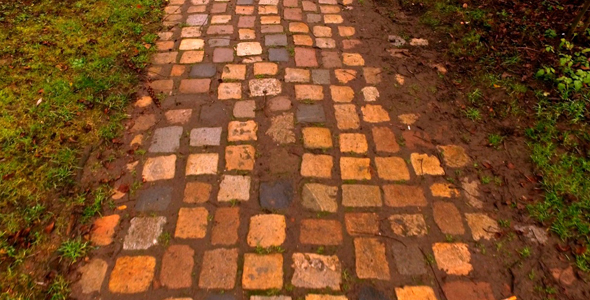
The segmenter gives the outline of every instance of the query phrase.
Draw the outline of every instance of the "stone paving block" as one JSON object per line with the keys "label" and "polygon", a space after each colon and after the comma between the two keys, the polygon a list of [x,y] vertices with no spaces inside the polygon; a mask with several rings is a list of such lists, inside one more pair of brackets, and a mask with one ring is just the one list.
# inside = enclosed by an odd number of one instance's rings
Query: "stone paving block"
{"label": "stone paving block", "polygon": [[405,181],[410,179],[410,174],[406,162],[402,158],[398,157],[375,157],[375,161],[379,178],[387,180],[398,181]]}
{"label": "stone paving block", "polygon": [[242,42],[237,44],[237,55],[240,56],[245,56],[258,55],[262,54],[262,48],[259,42]]}
{"label": "stone paving block", "polygon": [[152,140],[152,144],[149,149],[148,152],[159,153],[176,152],[180,145],[180,140],[183,130],[182,126],[171,126],[169,127],[157,128],[154,132]]}
{"label": "stone paving block", "polygon": [[435,222],[441,231],[445,234],[449,234],[460,235],[464,234],[465,230],[463,224],[461,213],[453,203],[440,201],[435,201],[433,204],[433,217]]}
{"label": "stone paving block", "polygon": [[203,127],[201,128],[196,128],[191,130],[190,137],[190,146],[220,146],[222,127]]}
{"label": "stone paving block", "polygon": [[193,181],[191,182],[187,182],[185,186],[183,202],[188,203],[199,204],[207,202],[209,199],[212,188],[211,184],[197,181]]}
{"label": "stone paving block", "polygon": [[238,249],[234,248],[235,249],[217,249],[205,251],[203,257],[203,263],[199,278],[199,288],[206,289],[224,289],[229,290],[234,288],[236,282],[238,267]]}
{"label": "stone paving block", "polygon": [[230,22],[232,16],[230,15],[214,15],[211,20],[211,24],[226,24]]}
{"label": "stone paving block", "polygon": [[301,21],[303,17],[302,16],[302,12],[301,8],[284,8],[283,11],[283,16],[285,20],[288,20]]}
{"label": "stone paving block", "polygon": [[299,100],[312,100],[316,101],[323,100],[324,97],[323,88],[321,85],[295,85],[295,91],[296,99]]}
{"label": "stone paving block", "polygon": [[162,267],[160,273],[160,283],[164,286],[170,289],[189,288],[192,284],[192,275],[194,263],[193,256],[194,258],[194,250],[186,245],[171,245],[166,250],[162,259]]}
{"label": "stone paving block", "polygon": [[225,149],[225,170],[244,170],[249,171],[253,170],[254,166],[255,158],[255,148],[250,145],[228,145]]}
{"label": "stone paving block", "polygon": [[154,64],[170,64],[175,63],[178,55],[178,52],[168,52],[166,53],[155,53],[153,56],[152,60]]}
{"label": "stone paving block", "polygon": [[211,245],[232,245],[238,242],[238,232],[240,221],[239,207],[221,207],[216,210],[213,221],[213,226],[211,236]]}
{"label": "stone paving block", "polygon": [[381,76],[382,70],[379,68],[378,68],[367,67],[363,68],[363,75],[367,84],[375,85],[380,83],[381,81]]}
{"label": "stone paving block", "polygon": [[278,181],[274,182],[265,182],[261,183],[260,188],[260,203],[261,207],[271,210],[275,210],[286,209],[290,206],[292,201],[294,192],[292,184],[288,181]]}
{"label": "stone paving block", "polygon": [[307,22],[311,24],[312,23],[318,23],[322,21],[322,15],[318,14],[308,13],[306,16]]}
{"label": "stone paving block", "polygon": [[340,159],[340,164],[341,178],[344,180],[371,180],[370,163],[370,158],[343,157],[342,157]]}
{"label": "stone paving block", "polygon": [[[156,92],[166,93],[170,92],[173,88],[174,84],[173,80],[156,80],[149,83],[150,88],[154,90]],[[182,60],[181,58],[181,62],[182,64]]]}
{"label": "stone paving block", "polygon": [[313,39],[308,35],[300,34],[296,34],[292,36],[293,38],[294,44],[297,46],[312,46],[313,44]]}
{"label": "stone paving block", "polygon": [[250,96],[254,97],[258,97],[276,95],[280,94],[282,91],[282,86],[280,81],[274,78],[264,78],[260,79],[253,79],[249,81]]}
{"label": "stone paving block", "polygon": [[302,129],[303,141],[304,147],[310,149],[326,149],[332,147],[332,137],[329,129],[320,127],[306,127]]}
{"label": "stone paving block", "polygon": [[338,31],[340,36],[343,37],[350,37],[354,35],[355,33],[355,29],[354,27],[344,26],[338,26]]}
{"label": "stone paving block", "polygon": [[437,300],[434,291],[431,287],[427,286],[407,286],[399,288],[396,286],[395,291],[398,300]]}
{"label": "stone paving block", "polygon": [[207,35],[229,35],[233,34],[234,29],[232,25],[210,25],[207,30]]}
{"label": "stone paving block", "polygon": [[201,239],[205,237],[207,231],[208,217],[208,213],[207,209],[202,207],[188,208],[183,207],[179,209],[175,233],[175,238],[186,239]]}
{"label": "stone paving block", "polygon": [[472,161],[466,153],[464,148],[456,145],[448,145],[446,146],[437,146],[437,149],[442,152],[442,155],[446,165],[450,167],[455,168],[464,167]]}
{"label": "stone paving block", "polygon": [[259,255],[250,253],[246,253],[244,256],[244,264],[242,278],[242,287],[247,290],[258,290],[281,289],[283,285],[283,258],[281,254],[277,254]]}
{"label": "stone paving block", "polygon": [[294,51],[295,53],[295,62],[297,67],[318,67],[318,64],[316,56],[316,51],[313,49],[299,47],[295,47]]}
{"label": "stone paving block", "polygon": [[279,96],[271,98],[265,106],[267,108],[272,112],[283,111],[285,111],[291,109],[292,105],[291,100],[286,96]]}
{"label": "stone paving block", "polygon": [[186,124],[190,119],[192,115],[192,110],[190,109],[176,109],[174,110],[170,110],[166,112],[165,113],[165,117],[168,122],[168,123],[175,124]]}
{"label": "stone paving block", "polygon": [[361,287],[358,296],[358,300],[391,300],[391,299],[388,295],[391,293],[386,293],[370,285],[366,285]]}
{"label": "stone paving block", "polygon": [[182,93],[188,94],[201,93],[205,93],[209,92],[210,89],[211,79],[206,78],[208,79],[185,79],[181,80],[179,88],[179,92]]}
{"label": "stone paving block", "polygon": [[303,11],[310,12],[308,11],[315,12],[317,11],[317,7],[316,3],[315,3],[311,1],[302,1],[302,5]]}
{"label": "stone paving block", "polygon": [[347,86],[341,86],[331,85],[330,88],[331,93],[331,97],[334,102],[351,102],[354,98],[354,92],[352,88]]}
{"label": "stone paving block", "polygon": [[310,71],[306,69],[290,68],[285,68],[285,81],[288,82],[292,82],[303,83],[308,82],[310,81],[311,73]]}
{"label": "stone paving block", "polygon": [[467,299],[474,300],[492,300],[496,299],[493,292],[490,284],[486,282],[460,281],[448,281],[442,287],[445,294],[448,300],[463,300]]}
{"label": "stone paving block", "polygon": [[[323,49],[332,49],[336,47],[336,42],[334,39],[328,38],[316,38],[315,41],[316,47]],[[329,67],[327,66],[326,66],[324,67]]]}
{"label": "stone paving block", "polygon": [[237,5],[252,5],[254,4],[254,0],[238,0],[237,3]]}
{"label": "stone paving block", "polygon": [[230,119],[230,116],[225,104],[220,101],[216,101],[210,104],[203,104],[200,108],[200,112],[199,117],[198,124],[204,126],[213,127],[226,126]]}
{"label": "stone paving block", "polygon": [[356,70],[348,69],[338,69],[334,70],[336,78],[340,83],[345,84],[355,79],[357,75],[357,71]]}
{"label": "stone paving block", "polygon": [[191,26],[202,26],[207,24],[208,20],[208,15],[206,14],[192,14],[194,15],[189,15],[187,18],[186,23]]}
{"label": "stone paving block", "polygon": [[227,3],[214,3],[211,8],[210,12],[213,13],[222,13],[226,12],[227,8]]}
{"label": "stone paving block", "polygon": [[157,50],[160,51],[170,51],[174,49],[174,46],[175,42],[173,41],[157,41],[156,44]]}
{"label": "stone paving block", "polygon": [[414,170],[417,175],[444,175],[445,173],[443,168],[441,167],[440,162],[437,157],[426,154],[412,153],[410,158]]}
{"label": "stone paving block", "polygon": [[269,59],[270,61],[279,62],[288,62],[290,57],[289,53],[287,49],[281,48],[272,48],[268,50],[269,55]]}
{"label": "stone paving block", "polygon": [[255,63],[253,68],[255,76],[260,75],[276,75],[278,71],[278,66],[276,63],[264,62],[257,62],[259,63]]}
{"label": "stone paving block", "polygon": [[192,64],[200,62],[202,62],[204,57],[204,51],[185,51],[182,55],[179,62],[181,64]]}
{"label": "stone paving block", "polygon": [[355,238],[354,240],[356,273],[358,278],[363,279],[369,279],[390,280],[390,276],[389,265],[386,258],[385,250],[385,246],[382,242],[375,238]]}
{"label": "stone paving block", "polygon": [[425,236],[428,232],[426,224],[423,215],[419,214],[400,214],[398,215],[390,215],[389,219],[392,231],[397,235],[406,237],[409,236]]}
{"label": "stone paving block", "polygon": [[268,34],[270,35],[265,35],[265,46],[269,47],[278,46],[287,46],[287,36],[284,34]]}
{"label": "stone paving block", "polygon": [[219,159],[219,153],[200,153],[198,154],[193,154],[189,155],[187,162],[186,169],[186,176],[195,175],[216,174],[218,169]]}
{"label": "stone paving block", "polygon": [[179,50],[200,50],[204,49],[204,40],[202,39],[182,39],[179,46]]}
{"label": "stone paving block", "polygon": [[170,74],[170,76],[174,77],[178,77],[183,76],[186,71],[187,66],[181,65],[173,65]]}
{"label": "stone paving block", "polygon": [[431,194],[435,197],[451,198],[455,198],[460,196],[460,193],[458,189],[453,185],[449,183],[435,183],[430,186],[430,188]]}
{"label": "stone paving block", "polygon": [[251,217],[250,220],[249,231],[247,237],[248,245],[252,247],[260,247],[267,248],[271,246],[278,246],[282,245],[286,237],[286,225],[285,216],[276,214],[268,214],[266,215],[256,215]]}
{"label": "stone paving block", "polygon": [[333,158],[329,155],[317,155],[309,153],[304,153],[302,157],[301,170],[301,174],[303,177],[332,178]]}
{"label": "stone paving block", "polygon": [[246,101],[241,101],[237,102],[234,106],[233,113],[234,117],[239,118],[254,118],[255,116],[256,105],[255,101],[251,100],[244,100]]}
{"label": "stone paving block", "polygon": [[339,135],[339,145],[341,153],[347,153],[351,152],[354,153],[363,154],[368,151],[368,144],[366,138],[364,134],[356,133],[343,133]]}
{"label": "stone paving block", "polygon": [[239,16],[238,24],[237,27],[240,28],[254,28],[256,21],[256,17],[254,16]]}
{"label": "stone paving block", "polygon": [[296,118],[299,123],[321,123],[326,122],[325,113],[322,104],[304,105],[303,104],[297,106]]}
{"label": "stone paving block", "polygon": [[276,14],[278,13],[278,9],[276,5],[270,5],[262,6],[262,5],[258,7],[258,13],[261,15],[267,15]]}
{"label": "stone paving block", "polygon": [[379,234],[379,216],[375,213],[345,213],[345,225],[348,233],[353,236],[361,235],[366,234],[371,235],[375,235]]}
{"label": "stone paving block", "polygon": [[277,6],[279,4],[279,0],[259,0],[258,4],[261,5],[268,5]]}
{"label": "stone paving block", "polygon": [[342,184],[342,205],[349,207],[382,207],[382,202],[381,191],[379,186],[368,185],[352,184]]}
{"label": "stone paving block", "polygon": [[234,64],[228,64],[223,67],[222,75],[222,79],[227,80],[245,80],[246,74],[246,65]]}
{"label": "stone paving block", "polygon": [[305,300],[347,300],[349,299],[345,297],[347,296],[339,295],[319,294],[307,294]]}
{"label": "stone paving block", "polygon": [[130,226],[127,234],[124,239],[123,248],[125,250],[142,250],[147,249],[158,243],[157,238],[161,235],[166,219],[165,217],[136,217],[130,220]]}
{"label": "stone paving block", "polygon": [[229,123],[228,128],[228,142],[247,141],[253,141],[257,140],[257,132],[258,126],[255,121],[251,120],[247,121],[233,121]]}
{"label": "stone paving block", "polygon": [[392,243],[392,252],[395,262],[396,267],[399,273],[403,275],[409,275],[413,276],[427,274],[427,267],[425,258],[418,246],[414,244],[404,245],[400,243]]}
{"label": "stone paving block", "polygon": [[470,181],[470,179],[466,177],[461,179],[461,186],[465,193],[464,193],[467,199],[468,204],[473,207],[478,208],[483,208],[483,201],[478,197],[480,196],[479,189],[479,184],[477,180]]}
{"label": "stone paving block", "polygon": [[251,178],[248,176],[224,175],[220,184],[220,189],[217,197],[218,201],[226,202],[232,200],[245,201],[249,200],[250,196],[250,190]]}
{"label": "stone paving block", "polygon": [[242,89],[241,83],[239,82],[223,82],[225,83],[220,83],[218,87],[218,99],[221,100],[227,100],[234,99],[238,100],[241,99]]}
{"label": "stone paving block", "polygon": [[265,133],[270,136],[273,140],[275,142],[282,145],[292,143],[296,141],[294,130],[294,113],[285,113],[271,118],[271,125]]}
{"label": "stone paving block", "polygon": [[233,62],[234,58],[234,53],[232,49],[226,48],[215,48],[213,52],[213,61],[214,63]]}
{"label": "stone paving block", "polygon": [[339,105],[334,105],[335,115],[336,120],[338,129],[342,130],[357,129],[360,127],[360,121],[356,110],[356,106],[352,104],[337,104]]}
{"label": "stone paving block", "polygon": [[320,12],[323,14],[336,14],[340,12],[341,12],[341,10],[339,6],[335,5],[320,5]]}
{"label": "stone paving block", "polygon": [[314,84],[321,84],[323,85],[330,84],[330,72],[329,70],[321,69],[313,69],[311,72],[312,79]]}
{"label": "stone paving block", "polygon": [[427,202],[423,192],[422,188],[418,186],[396,185],[384,185],[383,188],[384,192],[385,204],[392,207],[402,207],[413,206],[422,207],[427,206]]}
{"label": "stone paving block", "polygon": [[199,63],[201,64],[194,65],[191,69],[189,76],[190,77],[213,77],[217,72],[216,67],[214,64],[208,63]]}
{"label": "stone paving block", "polygon": [[385,127],[373,127],[372,129],[373,141],[375,145],[375,149],[377,152],[381,152],[394,153],[398,152],[400,148],[396,140],[394,133],[389,128]]}
{"label": "stone paving block", "polygon": [[309,32],[309,28],[308,25],[302,22],[290,22],[289,25],[289,32],[296,33],[307,33]]}
{"label": "stone paving block", "polygon": [[200,26],[196,26],[194,27],[183,27],[181,30],[181,37],[184,38],[200,37],[202,34],[202,29]]}
{"label": "stone paving block", "polygon": [[323,211],[335,213],[338,209],[338,205],[336,199],[338,191],[338,187],[325,185],[316,183],[307,183],[303,186],[301,194],[302,204],[304,207],[313,211]]}
{"label": "stone paving block", "polygon": [[147,182],[153,181],[170,179],[174,178],[176,162],[176,155],[169,155],[165,156],[151,157],[147,159],[142,172],[142,178]]}
{"label": "stone paving block", "polygon": [[115,227],[119,224],[120,216],[116,214],[112,214],[114,215],[104,216],[99,218],[94,221],[90,234],[90,239],[93,244],[99,246],[105,246],[110,245],[113,241],[113,236],[115,232]]}
{"label": "stone paving block", "polygon": [[[261,19],[260,23],[263,25],[271,25],[280,24],[281,22],[281,18],[278,16],[261,16],[260,21]],[[281,27],[281,33],[283,30],[281,25]],[[263,30],[262,33],[265,33]]]}
{"label": "stone paving block", "polygon": [[340,223],[336,220],[308,219],[301,221],[299,240],[302,244],[323,245],[338,245],[342,244],[342,228]]}
{"label": "stone paving block", "polygon": [[84,265],[79,268],[81,275],[80,279],[74,286],[79,288],[83,294],[90,294],[96,292],[100,292],[106,273],[108,266],[107,262],[101,259],[94,258],[89,261],[89,263]]}
{"label": "stone paving block", "polygon": [[372,123],[378,123],[390,121],[390,118],[388,112],[380,105],[366,105],[362,107],[361,106],[361,110],[363,115],[363,119],[365,122]]}
{"label": "stone paving block", "polygon": [[434,243],[432,248],[438,268],[450,275],[467,275],[474,269],[470,263],[471,257],[467,244],[461,243]]}
{"label": "stone paving block", "polygon": [[470,227],[473,239],[477,241],[481,239],[489,240],[494,238],[496,233],[501,232],[497,222],[488,216],[484,214],[476,213],[466,213],[465,216],[469,227]]}
{"label": "stone paving block", "polygon": [[364,66],[365,63],[363,58],[360,54],[356,53],[343,53],[342,56],[343,61],[344,65],[351,66]]}
{"label": "stone paving block", "polygon": [[318,25],[313,27],[313,35],[316,37],[331,37],[332,35],[332,29],[330,28],[331,27]]}
{"label": "stone paving block", "polygon": [[142,115],[136,118],[135,122],[133,126],[130,131],[133,132],[137,132],[144,131],[149,129],[155,125],[156,121],[155,115],[151,114],[147,114],[149,115]]}
{"label": "stone paving block", "polygon": [[109,286],[109,291],[113,293],[130,294],[143,292],[148,290],[152,283],[155,271],[156,259],[151,256],[125,256],[117,258],[113,270],[110,275]]}
{"label": "stone paving block", "polygon": [[167,209],[171,201],[172,197],[172,187],[168,186],[154,186],[140,191],[135,207],[136,211],[144,212],[163,211]]}
{"label": "stone paving block", "polygon": [[378,97],[379,99],[380,94],[377,88],[370,86],[368,87],[364,87],[361,91],[361,92],[363,95],[364,100],[367,102],[372,102],[377,101]]}
{"label": "stone paving block", "polygon": [[311,289],[321,289],[328,288],[334,290],[340,290],[340,285],[342,281],[341,275],[342,271],[342,266],[337,256],[320,255],[313,253],[294,253],[292,256],[294,272],[291,283],[296,287]]}
{"label": "stone paving block", "polygon": [[324,23],[327,24],[340,24],[344,21],[341,15],[331,14],[328,14],[324,15]]}

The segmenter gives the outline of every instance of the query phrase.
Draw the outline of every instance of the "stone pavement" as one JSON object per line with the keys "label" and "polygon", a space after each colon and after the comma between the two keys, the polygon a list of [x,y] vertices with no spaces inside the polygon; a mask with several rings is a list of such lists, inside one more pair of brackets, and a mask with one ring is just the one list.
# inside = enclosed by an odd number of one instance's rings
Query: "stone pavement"
{"label": "stone pavement", "polygon": [[94,223],[90,239],[101,250],[81,268],[81,276],[74,289],[78,298],[123,299],[310,299],[490,300],[499,298],[486,278],[473,278],[474,268],[486,268],[472,259],[475,241],[488,244],[498,230],[497,222],[484,213],[476,181],[450,182],[443,176],[448,172],[457,172],[472,162],[462,147],[451,145],[426,145],[410,130],[418,115],[394,115],[380,104],[380,90],[392,87],[390,83],[382,81],[380,61],[361,56],[363,41],[356,37],[364,20],[348,21],[345,14],[359,4],[350,0],[170,0],[163,23],[170,30],[161,32],[149,74],[151,92],[136,101],[128,133],[129,148],[142,158],[128,163],[129,174],[144,185],[133,193],[116,192],[114,199],[129,199],[117,214],[103,216]]}

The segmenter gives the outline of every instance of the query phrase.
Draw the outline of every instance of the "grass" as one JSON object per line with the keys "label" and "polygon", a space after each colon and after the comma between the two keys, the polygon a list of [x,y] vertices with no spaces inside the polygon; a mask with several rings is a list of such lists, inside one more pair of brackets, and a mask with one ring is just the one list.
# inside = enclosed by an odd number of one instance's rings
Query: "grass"
{"label": "grass", "polygon": [[[108,189],[103,188],[90,192],[78,190],[75,179],[82,150],[88,145],[96,145],[103,139],[108,146],[112,139],[120,135],[126,107],[138,84],[141,70],[147,65],[159,29],[163,0],[60,0],[28,1],[17,0],[0,2],[0,107],[0,231],[0,291],[10,299],[36,299],[43,298],[62,299],[67,296],[67,282],[59,275],[51,282],[45,282],[45,270],[40,266],[22,273],[23,265],[42,266],[44,260],[57,251],[66,260],[77,261],[84,255],[88,245],[78,240],[61,242],[70,216],[82,211],[80,221],[87,222],[100,211],[109,195]],[[51,236],[44,229],[50,224],[55,224]]]}

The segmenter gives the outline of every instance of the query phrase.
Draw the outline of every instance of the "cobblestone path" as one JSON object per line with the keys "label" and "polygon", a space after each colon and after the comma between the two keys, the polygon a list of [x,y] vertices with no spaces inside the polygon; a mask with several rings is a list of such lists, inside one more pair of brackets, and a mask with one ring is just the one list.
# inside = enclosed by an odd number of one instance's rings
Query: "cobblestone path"
{"label": "cobblestone path", "polygon": [[[74,291],[79,299],[307,299],[492,300],[498,295],[485,277],[473,279],[474,266],[485,268],[472,260],[475,242],[490,243],[499,225],[483,212],[476,182],[467,180],[453,184],[445,180],[445,172],[458,172],[472,161],[463,148],[453,145],[423,146],[411,133],[417,114],[394,115],[380,104],[380,92],[393,84],[382,80],[380,62],[361,56],[363,41],[356,37],[365,19],[350,23],[345,14],[359,4],[350,0],[171,0],[163,23],[171,29],[161,33],[149,72],[152,93],[140,98],[133,106],[134,118],[126,138],[135,153],[144,153],[141,160],[127,164],[130,176],[144,183],[137,191],[116,194],[113,198],[129,197],[120,213],[102,216],[94,223],[90,239],[100,249],[83,267]],[[411,141],[415,144],[411,149],[404,144]]]}

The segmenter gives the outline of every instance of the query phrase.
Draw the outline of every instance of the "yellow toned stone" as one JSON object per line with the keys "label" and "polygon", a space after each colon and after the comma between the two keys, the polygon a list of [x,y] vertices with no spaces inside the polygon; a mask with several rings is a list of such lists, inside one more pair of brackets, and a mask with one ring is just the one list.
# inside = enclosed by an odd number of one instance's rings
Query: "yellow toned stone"
{"label": "yellow toned stone", "polygon": [[330,37],[332,36],[332,32],[330,27],[326,26],[314,26],[313,29],[313,33],[315,37]]}
{"label": "yellow toned stone", "polygon": [[473,239],[477,241],[481,239],[489,240],[494,238],[495,234],[500,231],[500,229],[497,222],[491,218],[484,214],[470,213],[466,213],[465,217],[469,226],[471,230]]}
{"label": "yellow toned stone", "polygon": [[437,300],[434,292],[432,288],[428,286],[404,286],[406,287],[395,288],[395,292],[398,300]]}
{"label": "yellow toned stone", "polygon": [[324,23],[329,24],[339,24],[343,23],[343,19],[341,15],[331,14],[327,15],[324,15]]}
{"label": "yellow toned stone", "polygon": [[307,127],[302,129],[303,138],[304,146],[305,148],[314,149],[324,149],[331,148],[333,144],[332,143],[332,139],[330,131],[328,128],[314,127]]}
{"label": "yellow toned stone", "polygon": [[254,75],[275,75],[278,71],[278,65],[274,63],[266,62],[259,62],[254,64]]}
{"label": "yellow toned stone", "polygon": [[457,168],[466,166],[471,161],[469,157],[465,152],[465,148],[455,145],[449,145],[445,146],[436,146],[441,152],[446,165],[453,168]]}
{"label": "yellow toned stone", "polygon": [[349,299],[345,296],[341,295],[337,295],[319,294],[308,294],[307,296],[306,294],[305,300],[347,300]]}
{"label": "yellow toned stone", "polygon": [[305,177],[330,178],[332,177],[333,160],[332,156],[328,155],[316,155],[308,153],[304,153],[302,157],[301,170],[301,175]]}
{"label": "yellow toned stone", "polygon": [[113,293],[130,294],[143,292],[148,290],[152,283],[154,276],[156,260],[153,256],[124,256],[118,258],[111,273],[109,283],[109,291]]}
{"label": "yellow toned stone", "polygon": [[363,72],[365,80],[367,84],[376,85],[380,83],[381,81],[381,69],[379,68],[365,67],[367,68],[363,68]]}
{"label": "yellow toned stone", "polygon": [[389,217],[390,224],[393,232],[398,235],[406,237],[409,236],[423,236],[427,234],[427,227],[423,215],[419,214],[401,214],[399,215],[393,215]]}
{"label": "yellow toned stone", "polygon": [[239,39],[242,40],[252,40],[256,38],[256,34],[255,31],[256,30],[243,28],[238,30],[239,34]]}
{"label": "yellow toned stone", "polygon": [[311,46],[313,45],[313,41],[311,37],[307,35],[293,35],[294,44],[300,46]]}
{"label": "yellow toned stone", "polygon": [[282,245],[286,237],[286,225],[285,216],[276,214],[266,214],[262,215],[257,215],[250,218],[249,232],[247,238],[248,245],[252,247],[260,247],[267,248],[271,246],[278,246]]}
{"label": "yellow toned stone", "polygon": [[137,134],[139,135],[135,135],[130,144],[131,146],[136,145],[140,145],[140,147],[143,143],[144,136],[141,134]]}
{"label": "yellow toned stone", "polygon": [[170,155],[168,156],[164,156],[154,157],[148,158],[144,166],[142,177],[146,182],[152,181],[170,179],[174,178],[175,173],[176,159],[176,155]]}
{"label": "yellow toned stone", "polygon": [[134,105],[137,107],[143,108],[148,106],[152,104],[153,102],[152,98],[149,96],[144,96],[142,97],[136,101]]}
{"label": "yellow toned stone", "polygon": [[180,60],[180,64],[192,64],[197,63],[203,61],[204,55],[204,51],[185,51],[182,55]]}
{"label": "yellow toned stone", "polygon": [[355,79],[357,74],[357,70],[347,69],[336,69],[335,71],[335,75],[337,79],[340,83],[345,84]]}
{"label": "yellow toned stone", "polygon": [[187,162],[186,171],[186,175],[194,175],[213,174],[217,173],[218,162],[219,158],[217,153],[198,153],[189,155]]}
{"label": "yellow toned stone", "polygon": [[347,86],[341,86],[331,85],[330,88],[332,100],[335,102],[351,102],[354,98],[354,92],[352,88]]}
{"label": "yellow toned stone", "polygon": [[261,16],[261,23],[262,25],[279,24],[281,23],[281,20],[279,16]]}
{"label": "yellow toned stone", "polygon": [[440,166],[440,162],[436,156],[431,156],[427,154],[412,153],[410,158],[414,170],[417,175],[445,175],[444,169]]}
{"label": "yellow toned stone", "polygon": [[364,134],[356,133],[343,133],[339,135],[340,152],[345,153],[352,152],[362,154],[366,153],[368,149],[368,145],[366,137]]}
{"label": "yellow toned stone", "polygon": [[[222,74],[222,79],[227,80],[245,80],[246,72],[246,65],[232,64],[228,64],[224,66]],[[240,85],[240,90],[239,92],[241,97],[241,83]]]}
{"label": "yellow toned stone", "polygon": [[254,6],[242,6],[238,5],[237,7],[236,5],[235,12],[236,14],[245,15],[252,15],[254,12]]}
{"label": "yellow toned stone", "polygon": [[343,53],[343,63],[348,66],[364,66],[365,62],[361,54],[355,53]]}
{"label": "yellow toned stone", "polygon": [[225,156],[226,170],[253,170],[255,159],[255,148],[250,145],[227,145],[225,151]]}
{"label": "yellow toned stone", "polygon": [[257,132],[258,126],[256,122],[252,120],[243,122],[241,121],[231,121],[228,125],[228,141],[231,142],[244,141],[248,141],[257,140]]}
{"label": "yellow toned stone", "polygon": [[309,70],[305,69],[291,68],[286,68],[285,71],[285,82],[293,82],[302,83],[309,82],[311,74]]}
{"label": "yellow toned stone", "polygon": [[296,85],[295,88],[296,99],[299,100],[323,100],[324,96],[323,91],[323,87],[320,85]]}
{"label": "yellow toned stone", "polygon": [[363,119],[365,122],[372,123],[377,123],[390,121],[390,118],[388,112],[380,105],[366,105],[361,108],[361,110],[363,115]]}
{"label": "yellow toned stone", "polygon": [[194,208],[180,208],[178,214],[178,218],[176,227],[175,232],[175,237],[182,239],[200,239],[205,237],[207,229],[208,217],[208,212],[206,208],[200,207],[196,207]]}
{"label": "yellow toned stone", "polygon": [[435,243],[432,247],[436,262],[439,269],[451,275],[468,275],[473,269],[473,268],[470,262],[471,256],[467,244],[461,243]]}
{"label": "yellow toned stone", "polygon": [[179,50],[202,50],[204,47],[204,40],[202,39],[182,39],[181,42],[179,46]]}
{"label": "yellow toned stone", "polygon": [[458,197],[460,194],[459,190],[453,185],[449,183],[435,183],[430,186],[430,188],[431,192],[434,197],[440,197],[449,198]]}
{"label": "yellow toned stone", "polygon": [[395,78],[396,82],[401,85],[404,85],[405,81],[405,77],[403,75],[397,74],[396,73]]}
{"label": "yellow toned stone", "polygon": [[370,159],[368,158],[342,157],[341,156],[340,161],[341,178],[344,180],[371,180],[370,167]]}
{"label": "yellow toned stone", "polygon": [[252,253],[246,253],[244,256],[244,261],[242,279],[242,287],[247,290],[257,290],[280,289],[283,287],[283,258],[281,254],[274,254],[260,255]]}
{"label": "yellow toned stone", "polygon": [[300,22],[293,22],[289,23],[289,31],[293,33],[307,33],[309,32],[309,28],[307,25],[307,24]]}
{"label": "yellow toned stone", "polygon": [[258,10],[260,15],[277,14],[278,14],[278,10],[277,6],[267,5],[261,5],[263,6],[259,6],[259,10]]}
{"label": "yellow toned stone", "polygon": [[405,161],[399,157],[375,157],[375,161],[377,168],[378,176],[382,179],[396,181],[405,181],[410,179],[409,171]]}
{"label": "yellow toned stone", "polygon": [[357,277],[363,279],[371,279],[390,280],[391,277],[389,267],[386,256],[386,247],[379,239],[375,238],[354,238],[355,262]]}
{"label": "yellow toned stone", "polygon": [[232,16],[230,15],[214,15],[211,20],[211,24],[226,24],[230,22]]}
{"label": "yellow toned stone", "polygon": [[221,83],[218,88],[218,99],[221,100],[237,99],[241,99],[241,83],[237,82],[233,83]]}
{"label": "yellow toned stone", "polygon": [[355,29],[354,27],[342,26],[338,26],[338,31],[340,36],[345,37],[349,37],[354,35],[355,33]]}
{"label": "yellow toned stone", "polygon": [[355,129],[360,128],[360,121],[358,115],[356,111],[356,106],[353,104],[341,104],[339,105],[334,105],[335,115],[337,122],[337,126],[340,130]]}
{"label": "yellow toned stone", "polygon": [[236,50],[236,54],[239,56],[243,56],[258,55],[262,54],[262,47],[260,43],[258,42],[242,42],[237,44]]}
{"label": "yellow toned stone", "polygon": [[399,115],[398,118],[402,124],[409,125],[411,125],[415,123],[418,119],[418,115],[416,114],[401,114],[403,115]]}
{"label": "yellow toned stone", "polygon": [[333,5],[321,5],[320,8],[320,12],[323,14],[335,14],[340,12],[341,10],[339,6]]}

